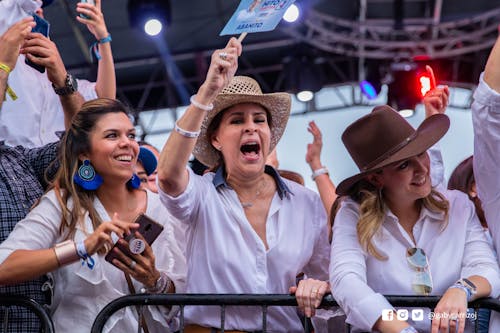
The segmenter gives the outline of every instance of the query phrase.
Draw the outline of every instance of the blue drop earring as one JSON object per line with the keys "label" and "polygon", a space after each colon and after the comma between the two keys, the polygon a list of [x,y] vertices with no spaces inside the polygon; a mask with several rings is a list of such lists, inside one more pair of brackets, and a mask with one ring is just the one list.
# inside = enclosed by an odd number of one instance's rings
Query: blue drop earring
{"label": "blue drop earring", "polygon": [[73,178],[74,182],[81,187],[86,190],[94,190],[98,189],[103,182],[103,180],[101,176],[95,172],[95,170],[91,164],[90,165],[90,160],[86,159],[75,174]]}
{"label": "blue drop earring", "polygon": [[138,189],[140,187],[141,183],[141,181],[139,177],[134,173],[132,177],[127,183],[128,186],[134,189]]}

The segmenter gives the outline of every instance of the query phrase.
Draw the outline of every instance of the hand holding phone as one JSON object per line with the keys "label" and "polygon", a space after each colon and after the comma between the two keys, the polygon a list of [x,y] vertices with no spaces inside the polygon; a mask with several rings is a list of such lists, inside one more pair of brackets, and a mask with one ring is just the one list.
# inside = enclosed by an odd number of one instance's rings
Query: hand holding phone
{"label": "hand holding phone", "polygon": [[[95,5],[95,1],[93,0],[80,0],[81,3],[88,3],[94,5]],[[91,18],[88,16],[84,14],[80,13],[79,16],[82,18],[90,20]]]}
{"label": "hand holding phone", "polygon": [[[46,37],[49,37],[49,33],[50,25],[48,21],[35,14],[32,15],[36,24],[35,27],[32,28],[32,32],[36,33],[40,33]],[[45,73],[45,67],[34,63],[27,58],[26,57],[25,63],[35,69],[41,73]]]}
{"label": "hand holding phone", "polygon": [[116,242],[112,249],[109,251],[105,257],[105,260],[112,263],[113,259],[117,259],[120,260],[115,250],[116,247],[127,256],[133,260],[134,254],[138,254],[145,249],[143,247],[141,251],[137,248],[142,246],[137,244],[143,241],[135,238],[135,233],[138,232],[150,246],[155,240],[163,230],[163,226],[146,215],[142,213],[137,216],[134,222],[139,224],[139,228],[135,231],[123,238],[127,241],[127,245],[123,245],[119,242]]}

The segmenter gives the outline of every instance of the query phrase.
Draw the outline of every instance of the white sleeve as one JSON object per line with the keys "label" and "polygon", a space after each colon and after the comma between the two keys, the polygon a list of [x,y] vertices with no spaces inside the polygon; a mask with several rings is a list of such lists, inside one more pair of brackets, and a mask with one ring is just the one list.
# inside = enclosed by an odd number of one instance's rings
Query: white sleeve
{"label": "white sleeve", "polygon": [[32,0],[2,0],[0,3],[0,35],[4,33],[9,27],[23,18],[26,17],[40,7],[41,2],[37,2]]}
{"label": "white sleeve", "polygon": [[430,158],[431,165],[430,163],[431,170],[430,171],[432,186],[436,188],[442,188],[446,189],[447,185],[445,182],[445,176],[444,178],[445,170],[443,160],[439,143],[437,143],[427,150]]}
{"label": "white sleeve", "polygon": [[385,298],[382,294],[376,292],[367,284],[366,269],[366,262],[367,254],[361,247],[358,241],[356,228],[358,221],[358,207],[351,201],[347,203],[344,202],[336,216],[333,228],[333,234],[331,252],[330,271],[330,280],[332,293],[334,297],[346,314],[348,322],[352,325],[365,331],[371,331],[373,326],[381,315],[384,309],[392,309],[393,307]]}
{"label": "white sleeve", "polygon": [[474,94],[474,100],[472,106],[472,116],[474,132],[474,154],[473,163],[475,180],[479,198],[481,199],[482,205],[491,235],[497,252],[500,251],[500,94],[489,87],[483,79],[483,74],[481,74],[479,85]]}
{"label": "white sleeve", "polygon": [[20,249],[31,250],[47,249],[53,246],[58,238],[59,228],[61,221],[61,210],[53,191],[50,191],[42,197],[40,203],[22,220],[18,222],[13,230],[5,241],[0,244],[0,264],[13,252]]}
{"label": "white sleeve", "polygon": [[85,80],[77,79],[78,85],[78,92],[81,94],[85,101],[93,100],[98,98],[95,88],[96,83]]}

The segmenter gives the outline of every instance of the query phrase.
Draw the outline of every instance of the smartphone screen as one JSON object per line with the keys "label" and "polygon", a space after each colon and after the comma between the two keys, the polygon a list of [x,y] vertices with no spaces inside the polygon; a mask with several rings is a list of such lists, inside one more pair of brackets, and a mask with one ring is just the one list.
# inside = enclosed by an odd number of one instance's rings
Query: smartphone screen
{"label": "smartphone screen", "polygon": [[[137,231],[134,231],[129,235],[124,238],[128,243],[132,238],[133,240],[135,232],[139,232],[150,246],[163,230],[163,226],[146,215],[144,214],[139,214],[139,215],[134,222],[139,224]],[[113,250],[117,246],[126,256],[133,257],[128,246],[123,246],[116,242],[113,248],[105,255],[105,260],[111,263],[116,256]]]}
{"label": "smartphone screen", "polygon": [[[33,14],[34,20],[36,24],[36,26],[32,28],[32,32],[39,33],[40,33],[46,37],[49,37],[49,33],[50,25],[48,21],[35,14]],[[26,58],[25,63],[30,66],[42,73],[46,72],[45,71],[45,67],[40,65],[38,65],[32,62]]]}

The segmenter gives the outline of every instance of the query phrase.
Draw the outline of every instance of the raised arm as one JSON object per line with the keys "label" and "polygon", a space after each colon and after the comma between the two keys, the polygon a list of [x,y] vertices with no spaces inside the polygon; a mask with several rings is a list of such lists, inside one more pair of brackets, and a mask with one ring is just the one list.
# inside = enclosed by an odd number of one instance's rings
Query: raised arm
{"label": "raised arm", "polygon": [[[26,57],[34,63],[45,67],[47,71],[47,77],[54,87],[60,88],[68,86],[68,74],[55,43],[48,38],[39,33],[29,33],[27,39],[21,49],[21,53],[25,54]],[[63,95],[59,95],[61,104],[63,108],[65,121],[65,129],[69,128],[72,118],[80,108],[84,101],[83,98],[77,90]]]}
{"label": "raised arm", "polygon": [[330,216],[331,207],[337,196],[335,192],[335,187],[329,176],[328,170],[322,165],[320,157],[322,148],[322,134],[319,128],[314,121],[310,121],[307,129],[313,136],[313,142],[307,145],[306,161],[309,165],[311,169],[313,179],[315,182],[323,204],[328,216]]}
{"label": "raised arm", "polygon": [[[192,97],[192,102],[183,115],[176,123],[176,130],[171,133],[160,155],[158,166],[158,179],[160,187],[163,191],[172,196],[177,196],[184,191],[188,183],[188,172],[186,168],[187,163],[196,142],[196,137],[191,137],[185,134],[189,132],[198,134],[205,116],[205,111],[203,109],[212,104],[218,94],[223,88],[229,84],[237,69],[237,65],[238,57],[241,53],[241,43],[235,38],[231,38],[225,48],[221,50],[217,50],[212,54],[210,66],[205,81],[198,90],[197,94]],[[222,52],[227,53],[224,60],[220,55]]]}
{"label": "raised arm", "polygon": [[24,40],[30,32],[35,23],[32,17],[28,17],[19,21],[10,27],[0,38],[0,110],[1,110],[3,102],[6,96],[7,85],[9,73],[13,70],[16,64],[20,48]]}
{"label": "raised arm", "polygon": [[[483,78],[490,88],[500,93],[500,69],[499,71],[500,65],[500,36],[499,36],[491,52],[486,64]],[[500,25],[499,30],[500,32]]]}
{"label": "raised arm", "polygon": [[98,71],[95,89],[98,97],[116,99],[116,80],[114,62],[111,47],[111,36],[108,32],[103,14],[101,10],[101,0],[95,0],[95,4],[78,2],[77,5],[77,12],[88,17],[88,19],[77,16],[76,18],[80,23],[85,24],[91,33],[93,34],[97,41],[98,52],[101,58],[97,59],[98,63]]}

